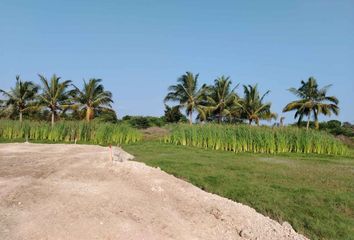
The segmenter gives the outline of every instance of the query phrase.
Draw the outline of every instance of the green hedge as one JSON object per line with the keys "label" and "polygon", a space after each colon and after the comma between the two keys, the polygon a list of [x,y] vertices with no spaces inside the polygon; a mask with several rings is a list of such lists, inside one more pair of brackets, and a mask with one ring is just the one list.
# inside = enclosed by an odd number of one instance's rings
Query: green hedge
{"label": "green hedge", "polygon": [[287,153],[291,152],[302,153],[315,153],[320,154],[343,155],[348,153],[347,147],[342,143],[331,135],[321,131],[300,129],[295,127],[282,127],[272,128],[264,126],[260,127],[244,125],[228,125],[206,124],[204,125],[176,125],[172,127],[170,135],[166,136],[164,140],[167,143],[211,149],[238,152],[265,153]]}
{"label": "green hedge", "polygon": [[63,142],[80,142],[96,144],[115,144],[130,143],[139,141],[142,137],[141,133],[137,130],[125,124],[117,124],[93,122],[89,123],[81,121],[64,121],[56,122],[53,128],[50,123],[46,122],[26,121],[22,122],[10,120],[0,120],[0,138],[5,139],[13,140],[17,139],[42,141]]}

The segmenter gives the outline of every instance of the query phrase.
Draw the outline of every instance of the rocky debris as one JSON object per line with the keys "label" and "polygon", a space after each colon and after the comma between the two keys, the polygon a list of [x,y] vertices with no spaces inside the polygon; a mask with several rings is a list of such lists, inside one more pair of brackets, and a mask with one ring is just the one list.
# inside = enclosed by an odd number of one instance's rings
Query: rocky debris
{"label": "rocky debris", "polygon": [[115,162],[123,162],[127,161],[134,160],[135,157],[132,155],[124,151],[122,148],[118,147],[112,147],[112,160]]}

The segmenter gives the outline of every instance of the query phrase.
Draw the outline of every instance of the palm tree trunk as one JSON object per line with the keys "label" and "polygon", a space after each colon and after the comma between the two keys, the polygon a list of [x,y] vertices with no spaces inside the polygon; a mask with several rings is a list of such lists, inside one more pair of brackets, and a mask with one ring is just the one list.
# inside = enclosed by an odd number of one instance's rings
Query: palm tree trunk
{"label": "palm tree trunk", "polygon": [[92,113],[92,108],[91,107],[87,107],[86,114],[86,121],[89,122],[90,122],[91,117]]}
{"label": "palm tree trunk", "polygon": [[310,121],[311,114],[309,112],[308,117],[308,119],[306,129],[308,130],[309,129]]}
{"label": "palm tree trunk", "polygon": [[193,122],[192,115],[192,110],[189,114],[189,122],[191,126],[192,124],[192,120]]}
{"label": "palm tree trunk", "polygon": [[19,120],[21,124],[23,119],[23,114],[21,110],[19,114]]}
{"label": "palm tree trunk", "polygon": [[53,128],[55,119],[55,114],[53,110],[52,112],[51,117],[51,125]]}
{"label": "palm tree trunk", "polygon": [[252,119],[249,119],[249,125],[253,124],[252,123]]}
{"label": "palm tree trunk", "polygon": [[319,129],[319,125],[318,120],[317,118],[314,123],[316,131],[317,130]]}
{"label": "palm tree trunk", "polygon": [[319,129],[318,116],[315,110],[314,113],[314,125],[316,130]]}

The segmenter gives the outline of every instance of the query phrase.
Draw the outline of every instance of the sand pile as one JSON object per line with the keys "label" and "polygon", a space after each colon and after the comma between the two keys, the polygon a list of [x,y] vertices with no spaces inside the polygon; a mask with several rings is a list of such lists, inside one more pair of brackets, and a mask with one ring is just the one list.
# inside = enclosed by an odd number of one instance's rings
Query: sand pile
{"label": "sand pile", "polygon": [[252,208],[203,191],[192,185],[156,169],[134,161],[125,161],[124,157],[133,158],[118,148],[113,151],[119,161],[111,162],[109,148],[96,146],[77,145],[9,144],[0,144],[0,239],[125,239],[150,240],[163,239],[266,239],[272,240],[281,239],[307,239],[294,231],[288,223],[280,224],[258,213]]}

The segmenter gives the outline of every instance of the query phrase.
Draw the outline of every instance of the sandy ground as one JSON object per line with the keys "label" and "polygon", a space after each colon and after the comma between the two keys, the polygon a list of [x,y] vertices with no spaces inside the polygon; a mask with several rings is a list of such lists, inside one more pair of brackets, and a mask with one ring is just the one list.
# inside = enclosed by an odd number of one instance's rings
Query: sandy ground
{"label": "sandy ground", "polygon": [[0,240],[31,239],[125,239],[150,240],[161,239],[205,239],[307,239],[292,230],[291,226],[286,223],[281,225],[246,206],[203,191],[158,169],[152,168],[138,162],[130,161],[115,163],[110,162],[108,148],[96,146],[75,145],[9,144],[0,144]]}

